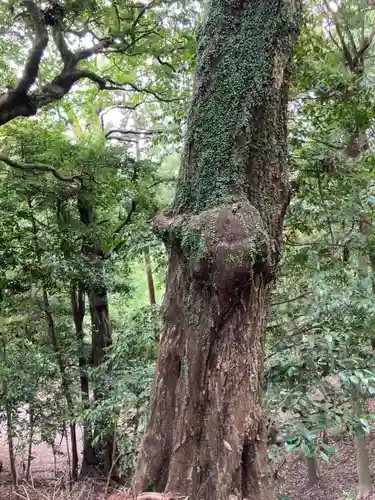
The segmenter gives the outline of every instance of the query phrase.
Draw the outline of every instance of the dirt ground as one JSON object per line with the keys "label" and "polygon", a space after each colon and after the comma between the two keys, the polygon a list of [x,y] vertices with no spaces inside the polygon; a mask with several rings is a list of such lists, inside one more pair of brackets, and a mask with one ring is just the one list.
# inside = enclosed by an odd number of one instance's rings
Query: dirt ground
{"label": "dirt ground", "polygon": [[[319,461],[318,465],[319,469],[319,482],[317,486],[310,488],[308,484],[307,467],[304,461],[294,456],[289,456],[286,463],[281,470],[277,486],[280,500],[351,500],[356,498],[356,484],[357,476],[353,440],[348,436],[341,436],[332,443],[338,450],[337,454],[332,457],[329,462]],[[370,462],[373,466],[374,480],[375,478],[375,431],[368,438],[368,442],[370,457]],[[375,495],[372,495],[370,500],[375,500]]]}
{"label": "dirt ground", "polygon": [[[356,496],[356,482],[357,478],[353,440],[348,436],[334,437],[334,446],[338,449],[338,453],[330,459],[329,463],[319,461],[319,484],[312,488],[308,488],[307,468],[304,461],[292,455],[288,456],[284,465],[280,470],[277,484],[278,500],[354,500]],[[33,454],[31,484],[26,489],[22,488],[18,498],[30,500],[104,500],[105,484],[101,483],[89,483],[76,485],[70,495],[63,485],[68,483],[68,457],[66,444],[63,439],[59,452],[55,457],[56,463],[56,472],[54,462],[54,456],[52,448],[43,443],[33,447]],[[0,475],[0,500],[12,500],[16,498],[12,493],[8,449],[3,429],[1,429],[0,440],[0,458],[3,462],[3,469]],[[368,437],[368,444],[375,484],[375,430]],[[17,466],[20,479],[24,477],[22,462],[22,453],[17,455]],[[60,444],[61,438],[56,438],[56,444]],[[375,500],[375,494],[368,499]]]}

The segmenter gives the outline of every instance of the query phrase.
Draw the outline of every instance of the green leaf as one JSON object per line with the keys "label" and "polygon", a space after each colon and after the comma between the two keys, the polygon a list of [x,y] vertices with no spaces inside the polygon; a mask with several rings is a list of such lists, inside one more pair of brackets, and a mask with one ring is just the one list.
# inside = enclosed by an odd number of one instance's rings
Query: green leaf
{"label": "green leaf", "polygon": [[320,446],[329,454],[333,454],[337,453],[337,449],[333,446],[328,445],[324,443],[321,443]]}

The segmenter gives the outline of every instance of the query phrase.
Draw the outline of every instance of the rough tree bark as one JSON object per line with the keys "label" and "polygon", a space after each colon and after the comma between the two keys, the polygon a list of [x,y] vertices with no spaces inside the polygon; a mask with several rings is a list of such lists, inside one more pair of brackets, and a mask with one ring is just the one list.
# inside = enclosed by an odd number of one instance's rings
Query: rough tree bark
{"label": "rough tree bark", "polygon": [[264,328],[270,293],[280,256],[283,220],[290,194],[286,168],[286,115],[289,68],[292,50],[298,31],[301,6],[299,0],[217,0],[209,4],[198,35],[197,70],[192,108],[189,117],[185,151],[173,206],[155,221],[156,229],[169,247],[169,262],[165,303],[165,326],[162,335],[148,422],[133,481],[134,494],[149,489],[188,496],[193,500],[264,499],[274,498],[268,482],[265,440],[266,428],[261,408],[262,350]]}

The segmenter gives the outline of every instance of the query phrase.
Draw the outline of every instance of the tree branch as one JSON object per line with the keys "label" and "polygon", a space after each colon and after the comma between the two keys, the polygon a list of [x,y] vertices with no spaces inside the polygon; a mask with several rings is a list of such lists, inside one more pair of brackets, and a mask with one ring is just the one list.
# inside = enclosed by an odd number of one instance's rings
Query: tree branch
{"label": "tree branch", "polygon": [[[131,221],[134,211],[135,213],[136,207],[136,202],[137,201],[133,200],[129,211],[124,221],[122,221],[120,225],[116,228],[114,233],[114,237],[122,231]],[[123,246],[124,242],[124,240],[120,240],[117,244],[110,249],[103,257],[104,261],[108,259]]]}
{"label": "tree branch", "polygon": [[35,82],[39,72],[40,61],[41,61],[44,51],[48,43],[48,34],[41,11],[33,0],[23,0],[22,3],[26,8],[33,24],[35,34],[35,38],[26,63],[23,74],[18,83],[15,89],[16,94],[20,94],[27,93],[31,87]]}
{"label": "tree branch", "polygon": [[138,92],[152,95],[158,100],[162,102],[171,102],[180,101],[185,98],[167,98],[161,95],[155,90],[145,87],[140,87],[136,84],[132,82],[118,82],[108,78],[106,81],[111,85],[106,85],[105,89],[112,90],[120,90],[127,86],[131,88],[134,91]]}
{"label": "tree branch", "polygon": [[353,57],[345,41],[344,37],[338,17],[334,11],[331,8],[328,0],[324,0],[324,4],[327,10],[331,15],[334,22],[338,37],[339,37],[345,60],[349,67],[352,71],[356,68],[353,63]]}
{"label": "tree branch", "polygon": [[150,189],[157,186],[158,185],[165,183],[170,183],[178,181],[176,177],[169,177],[171,178],[166,178],[160,179],[156,181],[147,187]]}
{"label": "tree branch", "polygon": [[52,26],[52,36],[56,46],[60,54],[61,58],[64,63],[64,69],[67,70],[72,63],[74,56],[70,50],[68,46],[61,30],[57,25]]}
{"label": "tree branch", "polygon": [[108,131],[104,136],[108,139],[111,134],[133,135],[152,135],[165,133],[168,130],[128,130],[115,129]]}
{"label": "tree branch", "polygon": [[101,111],[102,116],[103,116],[112,110],[116,109],[127,110],[133,111],[133,110],[137,109],[140,105],[144,104],[145,101],[141,101],[135,104],[130,104],[132,103],[126,104],[119,104],[110,106]]}
{"label": "tree branch", "polygon": [[85,60],[92,56],[100,53],[111,45],[111,40],[109,39],[105,39],[95,44],[91,47],[86,49],[83,49],[77,52],[73,55],[75,66],[79,62],[83,60]]}
{"label": "tree branch", "polygon": [[363,38],[360,47],[357,52],[353,60],[354,67],[355,66],[361,62],[365,54],[371,45],[375,36],[375,28],[374,28],[368,37]]}
{"label": "tree branch", "polygon": [[169,67],[173,73],[177,73],[176,69],[173,66],[173,65],[166,61],[163,61],[160,56],[154,55],[155,59],[159,62],[159,64]]}
{"label": "tree branch", "polygon": [[[74,85],[82,79],[88,79],[97,85],[100,90],[120,90],[137,92],[152,96],[158,101],[169,102],[178,101],[185,98],[171,98],[150,87],[141,87],[131,82],[117,82],[78,67],[79,62],[83,61],[96,54],[105,53],[109,56],[111,51],[125,53],[126,47],[111,37],[103,39],[99,38],[86,26],[82,32],[69,28],[65,30],[61,22],[51,27],[51,36],[63,63],[63,68],[54,78],[37,89],[32,88],[38,77],[43,54],[48,44],[48,27],[45,22],[44,15],[36,0],[19,0],[26,9],[26,13],[31,22],[34,38],[33,44],[25,65],[23,75],[16,86],[0,94],[0,126],[18,117],[27,117],[36,115],[39,109],[63,98],[71,89]],[[132,17],[131,24],[131,47],[141,38],[146,36],[153,32],[148,30],[142,32],[136,36],[135,31],[144,15],[157,1],[152,0],[147,5],[136,3],[132,4],[131,8],[137,9]],[[94,39],[92,47],[86,48],[73,52],[69,47],[65,35],[70,32],[81,38],[84,34],[91,33]],[[170,64],[163,61],[158,57],[159,62],[173,68]],[[134,105],[134,110],[141,103]]]}
{"label": "tree branch", "polygon": [[277,306],[293,302],[305,297],[312,294],[313,293],[309,291],[304,293],[290,299],[283,300],[278,302],[272,302],[271,305],[273,306]]}
{"label": "tree branch", "polygon": [[76,175],[72,176],[66,176],[58,172],[55,167],[48,165],[40,163],[19,163],[1,154],[0,155],[0,161],[14,168],[30,173],[38,172],[43,173],[47,172],[52,174],[55,178],[61,181],[70,183],[74,182],[81,181],[80,177]]}

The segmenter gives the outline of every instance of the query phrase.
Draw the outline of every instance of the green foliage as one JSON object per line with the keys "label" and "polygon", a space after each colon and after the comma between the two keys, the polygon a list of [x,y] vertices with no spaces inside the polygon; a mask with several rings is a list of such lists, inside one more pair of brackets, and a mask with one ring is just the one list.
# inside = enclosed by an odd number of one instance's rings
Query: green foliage
{"label": "green foliage", "polygon": [[[343,53],[331,40],[322,20],[327,19],[327,12],[305,8],[305,24],[295,56],[295,69],[292,94],[290,132],[290,162],[294,193],[286,216],[284,232],[285,251],[268,323],[267,364],[265,383],[268,409],[280,423],[280,428],[285,438],[285,451],[297,451],[306,456],[316,455],[326,461],[334,450],[322,441],[321,432],[327,428],[332,434],[343,428],[349,433],[362,436],[371,430],[371,417],[363,402],[374,394],[374,352],[372,347],[375,305],[372,251],[374,213],[372,201],[373,149],[354,142],[366,131],[371,140],[374,115],[372,88],[368,79],[372,71],[371,66],[363,73],[355,73],[346,67]],[[341,22],[345,24],[347,3],[342,1]],[[360,402],[361,412],[353,405],[353,398]],[[343,35],[349,44],[350,33],[346,30]],[[360,36],[359,32],[353,31],[353,36]]]}

